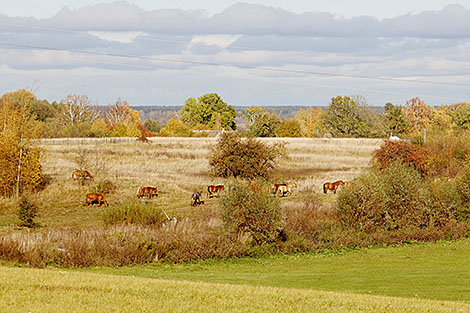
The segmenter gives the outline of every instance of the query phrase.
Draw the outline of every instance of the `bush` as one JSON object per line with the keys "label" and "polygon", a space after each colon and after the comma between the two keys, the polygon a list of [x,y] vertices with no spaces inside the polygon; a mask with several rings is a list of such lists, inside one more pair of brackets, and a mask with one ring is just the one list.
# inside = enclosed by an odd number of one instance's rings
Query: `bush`
{"label": "bush", "polygon": [[456,184],[457,184],[456,188],[458,193],[460,197],[461,203],[460,210],[457,211],[456,217],[460,220],[466,220],[470,219],[470,167],[466,167],[463,175],[457,179]]}
{"label": "bush", "polygon": [[268,186],[259,182],[252,182],[250,183],[237,180],[232,180],[227,185],[224,192],[219,199],[218,205],[224,225],[224,229],[242,236],[247,233],[251,237],[253,245],[259,245],[265,243],[273,242],[279,234],[284,224],[284,217],[278,197],[273,197]]}
{"label": "bush", "polygon": [[373,162],[376,167],[382,170],[388,167],[395,162],[399,161],[412,166],[423,175],[428,174],[431,153],[429,149],[423,146],[402,141],[395,141],[385,140],[384,144],[379,149],[374,152],[373,158]]}
{"label": "bush", "polygon": [[36,206],[25,199],[22,199],[18,210],[18,216],[20,221],[19,226],[23,227],[32,228],[38,225],[34,220],[38,215]]}
{"label": "bush", "polygon": [[367,232],[377,228],[391,230],[413,226],[423,227],[431,226],[430,221],[434,221],[443,214],[440,207],[432,206],[432,195],[428,184],[414,168],[400,162],[395,162],[383,171],[371,171],[359,177],[351,184],[343,188],[338,194],[337,204],[340,217],[343,223],[351,227],[356,227]]}
{"label": "bush", "polygon": [[127,206],[115,208],[109,208],[105,211],[104,216],[104,220],[105,224],[131,224],[154,225],[160,225],[166,220],[161,210],[156,208],[148,207],[141,205],[131,205]]}
{"label": "bush", "polygon": [[270,175],[276,164],[276,159],[285,153],[284,144],[276,144],[272,146],[267,145],[254,138],[248,138],[243,140],[238,133],[227,133],[222,133],[217,143],[212,149],[209,158],[209,164],[214,175],[224,177],[236,177],[251,179],[259,177],[267,179]]}
{"label": "bush", "polygon": [[103,180],[98,181],[92,190],[96,193],[108,194],[113,192],[116,191],[117,187],[111,180],[107,179]]}

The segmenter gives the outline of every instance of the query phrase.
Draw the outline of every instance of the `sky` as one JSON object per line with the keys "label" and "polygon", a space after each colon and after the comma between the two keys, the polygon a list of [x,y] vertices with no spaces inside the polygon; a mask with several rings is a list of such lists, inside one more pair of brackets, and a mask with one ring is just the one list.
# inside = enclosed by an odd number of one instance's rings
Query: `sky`
{"label": "sky", "polygon": [[229,105],[328,105],[332,97],[359,95],[371,105],[383,105],[388,102],[405,105],[407,99],[419,97],[431,105],[448,104],[470,100],[470,4],[466,1],[415,0],[378,1],[365,0],[295,1],[196,1],[178,0],[168,1],[46,0],[39,5],[30,0],[3,1],[0,16],[0,93],[26,88],[33,90],[40,100],[59,101],[72,93],[85,94],[96,103],[104,105],[115,102],[118,97],[134,105],[183,105],[186,99],[212,92],[218,93]]}

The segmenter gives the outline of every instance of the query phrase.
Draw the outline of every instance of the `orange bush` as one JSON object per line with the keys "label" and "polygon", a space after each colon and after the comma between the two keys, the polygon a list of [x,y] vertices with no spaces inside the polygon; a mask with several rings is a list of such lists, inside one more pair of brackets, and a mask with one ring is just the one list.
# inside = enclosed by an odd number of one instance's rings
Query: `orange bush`
{"label": "orange bush", "polygon": [[402,141],[395,141],[385,140],[385,142],[379,149],[374,152],[373,158],[373,162],[376,167],[382,170],[388,167],[396,161],[400,161],[406,164],[411,165],[423,175],[428,173],[431,154],[431,150],[427,147]]}

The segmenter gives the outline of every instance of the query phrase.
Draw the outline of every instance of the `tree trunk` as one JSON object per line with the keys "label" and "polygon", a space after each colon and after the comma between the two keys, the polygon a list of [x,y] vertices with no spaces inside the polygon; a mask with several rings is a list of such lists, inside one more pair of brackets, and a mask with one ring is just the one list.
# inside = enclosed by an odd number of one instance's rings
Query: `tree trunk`
{"label": "tree trunk", "polygon": [[20,153],[18,163],[17,175],[16,186],[16,197],[19,197],[20,189],[20,182],[21,170],[22,160],[23,152],[23,148],[20,148]]}

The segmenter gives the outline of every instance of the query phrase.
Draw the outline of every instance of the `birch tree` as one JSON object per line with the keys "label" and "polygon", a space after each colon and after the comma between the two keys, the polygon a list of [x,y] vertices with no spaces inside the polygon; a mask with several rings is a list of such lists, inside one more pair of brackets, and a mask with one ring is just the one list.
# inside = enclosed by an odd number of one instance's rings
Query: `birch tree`
{"label": "birch tree", "polygon": [[0,118],[2,126],[0,130],[0,195],[5,196],[18,196],[23,192],[27,190],[34,190],[42,181],[42,168],[40,162],[40,151],[35,140],[38,128],[31,111],[31,101],[36,99],[31,97],[31,93],[25,90],[21,90],[3,95],[0,99]]}

